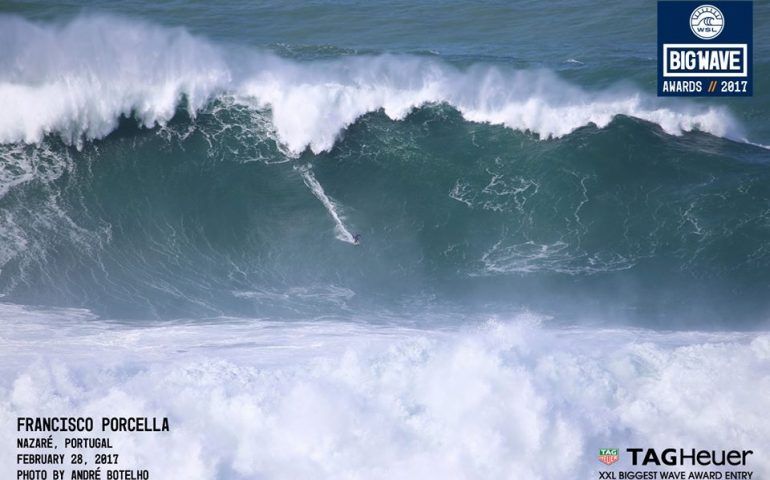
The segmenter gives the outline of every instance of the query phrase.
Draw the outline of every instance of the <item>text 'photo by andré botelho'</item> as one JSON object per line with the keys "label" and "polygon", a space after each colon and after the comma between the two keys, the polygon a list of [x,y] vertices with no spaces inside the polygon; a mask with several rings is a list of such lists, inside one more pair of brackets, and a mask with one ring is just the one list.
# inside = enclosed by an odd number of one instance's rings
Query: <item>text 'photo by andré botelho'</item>
{"label": "text 'photo by andr\u00e9 botelho'", "polygon": [[764,0],[554,1],[488,0],[252,0],[193,1],[5,0],[0,7],[0,480],[770,480],[770,2]]}

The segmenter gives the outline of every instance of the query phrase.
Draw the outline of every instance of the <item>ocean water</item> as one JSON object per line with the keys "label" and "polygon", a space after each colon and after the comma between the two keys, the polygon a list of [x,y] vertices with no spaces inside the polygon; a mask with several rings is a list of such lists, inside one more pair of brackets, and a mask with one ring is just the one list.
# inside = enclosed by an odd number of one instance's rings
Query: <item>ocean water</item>
{"label": "ocean water", "polygon": [[[596,450],[609,447],[755,449],[750,465],[758,476],[770,474],[768,406],[770,397],[770,50],[770,7],[755,1],[754,97],[737,99],[656,98],[656,11],[654,3],[552,2],[162,2],[10,2],[0,9],[0,437],[12,442],[15,417],[22,415],[168,415],[171,435],[119,437],[126,467],[149,468],[154,478],[207,479],[391,478],[528,479],[597,478]],[[0,453],[1,477],[15,478],[15,452],[4,448]]]}

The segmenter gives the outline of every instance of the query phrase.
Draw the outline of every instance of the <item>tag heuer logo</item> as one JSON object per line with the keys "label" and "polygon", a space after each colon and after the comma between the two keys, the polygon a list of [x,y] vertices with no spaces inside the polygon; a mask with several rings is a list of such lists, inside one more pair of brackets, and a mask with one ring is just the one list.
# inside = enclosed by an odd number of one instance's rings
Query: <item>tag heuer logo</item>
{"label": "tag heuer logo", "polygon": [[610,449],[600,449],[598,459],[603,463],[607,465],[611,465],[619,460],[618,448],[612,448]]}

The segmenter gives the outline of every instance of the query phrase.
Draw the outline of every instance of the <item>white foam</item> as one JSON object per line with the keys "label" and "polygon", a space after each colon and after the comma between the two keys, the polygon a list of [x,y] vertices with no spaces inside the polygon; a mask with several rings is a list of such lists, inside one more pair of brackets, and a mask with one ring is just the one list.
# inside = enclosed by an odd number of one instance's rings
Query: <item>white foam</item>
{"label": "white foam", "polygon": [[16,17],[4,16],[0,18],[0,43],[5,46],[0,52],[0,103],[4,106],[0,118],[0,142],[38,142],[48,133],[56,134],[69,143],[103,137],[115,129],[121,116],[133,117],[146,127],[167,122],[174,114],[184,94],[188,100],[191,114],[208,103],[214,93],[229,82],[230,71],[217,48],[195,38],[181,29],[171,29],[110,17],[79,17],[66,24],[34,24]]}
{"label": "white foam", "polygon": [[727,110],[719,107],[674,109],[662,106],[654,99],[628,89],[592,93],[570,84],[548,71],[519,71],[493,66],[476,66],[466,70],[459,70],[432,59],[402,56],[383,55],[297,65],[285,60],[274,60],[270,69],[244,82],[240,89],[247,96],[258,100],[259,105],[271,108],[277,133],[292,152],[298,153],[308,147],[315,153],[331,149],[340,131],[363,115],[381,109],[392,120],[401,120],[415,108],[428,104],[446,103],[458,109],[466,120],[503,125],[512,129],[530,131],[545,138],[560,137],[590,123],[605,128],[616,115],[627,115],[656,123],[671,135],[697,129],[728,138],[743,138],[737,124]]}
{"label": "white foam", "polygon": [[513,129],[530,131],[545,138],[562,136],[590,123],[604,128],[616,115],[628,115],[656,123],[671,135],[697,129],[730,139],[744,139],[739,126],[727,109],[666,102],[625,87],[592,93],[569,83],[548,71],[518,71],[511,68],[479,65],[461,70],[433,58],[404,55],[359,56],[320,61],[297,62],[259,51],[226,50],[180,29],[154,26],[136,21],[104,16],[79,17],[66,24],[34,24],[16,17],[2,16],[0,24],[0,94],[0,142],[39,142],[46,134],[54,134],[73,144],[104,136],[116,128],[120,116],[134,116],[143,126],[164,125],[174,114],[184,96],[191,116],[222,94],[256,108],[269,109],[278,139],[293,156],[308,148],[317,153],[331,148],[341,132],[363,114],[380,110],[394,120],[402,119],[415,108],[428,104],[447,103],[458,109],[467,120],[504,125]]}
{"label": "white foam", "polygon": [[[363,478],[372,479],[537,479],[598,478],[598,448],[639,446],[661,448],[754,449],[748,468],[760,479],[770,474],[770,460],[760,452],[770,441],[766,399],[770,397],[770,336],[766,333],[660,333],[632,330],[586,330],[546,328],[532,315],[460,328],[424,329],[334,322],[294,323],[220,321],[207,325],[171,324],[142,327],[100,323],[81,311],[67,312],[27,312],[4,308],[13,315],[0,317],[0,442],[12,444],[16,415],[116,415],[169,416],[172,434],[110,434],[126,468],[141,466],[150,469],[154,478],[216,479],[264,478],[273,479]],[[14,449],[0,449],[0,476],[13,479]],[[620,470],[629,466],[628,456],[621,450]]]}

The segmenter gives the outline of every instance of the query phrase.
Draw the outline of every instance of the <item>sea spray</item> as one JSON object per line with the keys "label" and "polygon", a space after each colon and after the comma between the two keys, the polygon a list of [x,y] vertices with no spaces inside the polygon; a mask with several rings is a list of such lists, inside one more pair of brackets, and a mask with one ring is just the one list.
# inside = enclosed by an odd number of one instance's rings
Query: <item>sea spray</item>
{"label": "sea spray", "polygon": [[0,54],[0,103],[6,106],[0,114],[0,143],[39,142],[47,135],[55,135],[71,145],[103,137],[115,130],[121,117],[131,117],[144,127],[167,124],[182,105],[191,117],[224,95],[242,99],[243,104],[269,110],[279,139],[296,156],[307,148],[316,153],[330,150],[341,132],[364,114],[381,110],[391,119],[401,120],[421,105],[445,103],[455,107],[469,121],[503,125],[512,129],[532,132],[543,138],[561,137],[589,123],[603,128],[617,115],[633,116],[659,125],[669,135],[697,129],[730,139],[744,139],[743,130],[724,107],[664,106],[654,98],[627,87],[592,92],[569,83],[549,70],[521,70],[481,64],[462,69],[432,58],[409,55],[368,55],[299,63],[261,50],[227,50],[178,28],[169,28],[108,16],[80,16],[62,26],[32,23],[15,16],[0,16],[0,43],[7,46]]}
{"label": "sea spray", "polygon": [[[458,480],[524,478],[590,478],[598,467],[594,444],[657,447],[707,445],[719,437],[717,448],[759,448],[770,441],[765,399],[770,395],[769,372],[770,338],[765,334],[655,332],[629,329],[553,329],[534,314],[474,321],[464,327],[447,327],[446,318],[423,319],[443,326],[434,328],[378,325],[374,317],[361,322],[218,322],[206,324],[174,324],[118,328],[97,320],[82,328],[75,325],[53,338],[29,337],[30,333],[49,329],[48,312],[18,312],[24,320],[0,325],[3,379],[0,423],[4,431],[14,431],[16,418],[41,408],[58,409],[72,416],[167,416],[173,420],[170,434],[161,438],[165,455],[157,455],[158,438],[146,435],[131,436],[132,458],[159,476],[203,479],[256,477],[309,479],[351,476],[385,480],[439,478]],[[770,462],[759,454],[751,458],[750,467],[758,475],[770,474]],[[0,473],[14,465],[12,448],[0,451]],[[125,437],[108,431],[104,434],[125,450]],[[38,360],[29,355],[45,346],[52,356]],[[64,348],[68,356],[55,356]]]}

